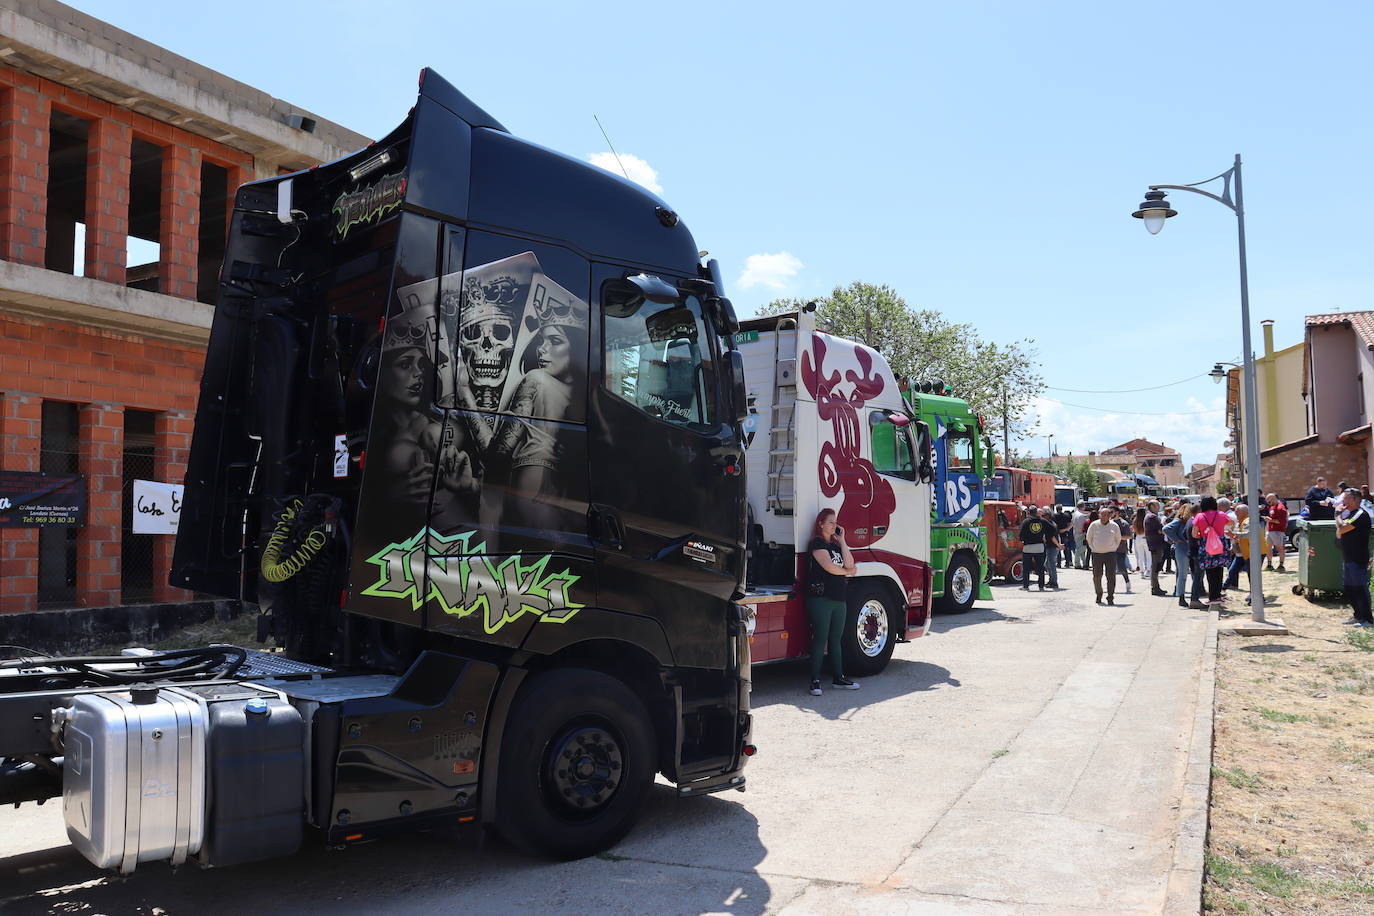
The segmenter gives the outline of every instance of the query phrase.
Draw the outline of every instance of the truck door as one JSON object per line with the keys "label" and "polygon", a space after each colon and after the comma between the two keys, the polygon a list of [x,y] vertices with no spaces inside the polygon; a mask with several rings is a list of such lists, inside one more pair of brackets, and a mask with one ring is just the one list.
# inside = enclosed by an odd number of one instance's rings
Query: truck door
{"label": "truck door", "polygon": [[657,618],[680,665],[718,667],[723,664],[728,603],[740,578],[744,504],[743,449],[722,401],[724,368],[719,339],[698,298],[689,295],[672,302],[651,302],[622,278],[636,271],[608,265],[594,265],[592,289],[596,299],[593,356],[601,362],[590,392],[587,430],[591,499],[588,521],[596,554],[598,605],[606,610]]}
{"label": "truck door", "polygon": [[974,433],[962,419],[936,416],[938,431],[938,444],[936,450],[936,464],[935,523],[945,525],[968,525],[976,523],[982,512],[983,481],[975,462],[974,447]]}
{"label": "truck door", "polygon": [[[382,381],[405,391],[409,376],[394,380],[387,370],[390,353],[414,339],[432,356],[433,392],[416,393],[414,409],[378,411],[354,561],[354,610],[505,646],[518,646],[538,622],[566,623],[592,601],[591,547],[586,534],[587,468],[585,425],[588,353],[587,261],[563,248],[481,231],[449,229],[439,277],[419,273],[398,284],[386,335],[404,343],[384,348]],[[404,508],[408,494],[427,510],[418,522]]]}

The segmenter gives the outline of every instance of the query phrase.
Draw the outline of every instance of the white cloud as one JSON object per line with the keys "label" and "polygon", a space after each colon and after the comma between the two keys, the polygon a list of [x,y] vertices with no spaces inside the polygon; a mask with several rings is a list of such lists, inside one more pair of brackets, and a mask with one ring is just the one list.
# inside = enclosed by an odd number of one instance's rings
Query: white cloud
{"label": "white cloud", "polygon": [[658,180],[658,172],[644,160],[632,154],[624,153],[616,154],[608,151],[591,154],[587,159],[592,164],[628,179],[656,194],[662,193],[663,189]]}
{"label": "white cloud", "polygon": [[740,288],[748,289],[758,285],[777,291],[785,289],[789,280],[802,269],[804,263],[788,252],[785,251],[773,254],[762,253],[748,256],[739,279]]}
{"label": "white cloud", "polygon": [[[1060,454],[1084,454],[1089,450],[1099,452],[1138,437],[1163,444],[1180,452],[1186,469],[1191,463],[1211,463],[1219,452],[1225,451],[1224,442],[1228,434],[1224,421],[1224,397],[1218,396],[1206,400],[1191,397],[1168,404],[1175,412],[1144,414],[1082,410],[1047,398],[1037,398],[1032,408],[1038,417],[1039,435],[1020,441],[1018,450],[1041,456],[1046,452],[1046,434],[1053,434],[1052,448]],[[1150,411],[1151,402],[1133,399],[1128,406],[1131,411]]]}

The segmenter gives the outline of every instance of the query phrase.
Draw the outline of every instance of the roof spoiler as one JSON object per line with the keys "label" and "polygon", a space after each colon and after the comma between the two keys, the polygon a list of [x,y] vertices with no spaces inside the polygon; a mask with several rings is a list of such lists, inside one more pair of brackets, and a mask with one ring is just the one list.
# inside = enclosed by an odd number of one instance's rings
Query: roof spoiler
{"label": "roof spoiler", "polygon": [[431,68],[426,67],[420,73],[420,95],[436,102],[449,110],[474,128],[488,128],[510,133],[500,122],[471,100]]}

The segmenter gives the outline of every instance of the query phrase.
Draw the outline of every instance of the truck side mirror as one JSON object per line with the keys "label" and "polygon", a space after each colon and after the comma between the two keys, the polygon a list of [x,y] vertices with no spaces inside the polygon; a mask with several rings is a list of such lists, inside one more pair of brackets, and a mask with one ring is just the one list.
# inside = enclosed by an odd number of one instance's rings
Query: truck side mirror
{"label": "truck side mirror", "polygon": [[724,337],[733,337],[740,329],[740,324],[730,299],[723,297],[711,297],[704,300],[719,334]]}
{"label": "truck side mirror", "polygon": [[731,395],[732,402],[730,406],[731,414],[736,424],[744,422],[749,415],[748,402],[743,355],[737,350],[731,350],[726,353],[730,369]]}

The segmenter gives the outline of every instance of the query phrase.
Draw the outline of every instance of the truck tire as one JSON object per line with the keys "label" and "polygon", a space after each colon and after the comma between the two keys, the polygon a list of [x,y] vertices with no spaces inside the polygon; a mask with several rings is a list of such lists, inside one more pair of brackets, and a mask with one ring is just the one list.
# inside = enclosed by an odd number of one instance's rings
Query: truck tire
{"label": "truck tire", "polygon": [[893,653],[902,622],[903,608],[897,605],[892,589],[876,582],[861,582],[850,585],[847,595],[848,606],[842,640],[845,674],[851,676],[869,676],[878,674],[886,667]]}
{"label": "truck tire", "polygon": [[955,557],[946,572],[944,580],[944,593],[938,600],[939,610],[943,613],[965,613],[972,608],[977,596],[978,587],[977,564],[966,551],[960,551]]}
{"label": "truck tire", "polygon": [[1008,566],[1005,581],[1013,584],[1018,583],[1023,579],[1024,565],[1024,560],[1023,555],[1017,554]]}
{"label": "truck tire", "polygon": [[502,741],[496,810],[496,828],[509,842],[534,853],[564,860],[586,857],[608,849],[626,835],[637,818],[656,769],[654,729],[644,703],[621,681],[596,671],[569,668],[538,674],[521,688],[510,711]]}

